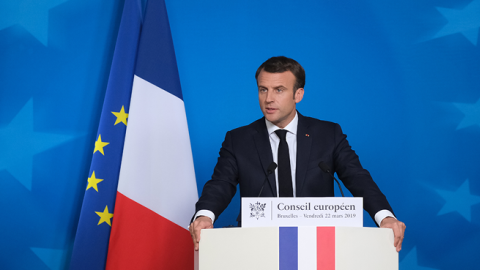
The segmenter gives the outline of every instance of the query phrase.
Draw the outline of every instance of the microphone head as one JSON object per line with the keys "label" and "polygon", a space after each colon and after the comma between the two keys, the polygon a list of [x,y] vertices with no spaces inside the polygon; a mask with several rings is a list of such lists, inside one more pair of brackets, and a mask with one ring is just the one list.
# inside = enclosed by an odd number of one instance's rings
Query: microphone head
{"label": "microphone head", "polygon": [[328,165],[323,161],[321,161],[318,166],[320,167],[322,171],[326,173],[330,173],[330,169]]}
{"label": "microphone head", "polygon": [[274,162],[273,162],[268,166],[267,171],[268,175],[269,174],[273,173],[276,168],[277,168],[277,164]]}

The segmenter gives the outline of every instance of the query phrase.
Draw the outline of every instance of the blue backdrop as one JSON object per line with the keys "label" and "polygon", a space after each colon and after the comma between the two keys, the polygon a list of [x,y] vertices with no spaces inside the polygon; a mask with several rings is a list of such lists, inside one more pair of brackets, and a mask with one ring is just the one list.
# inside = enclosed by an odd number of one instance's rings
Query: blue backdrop
{"label": "blue backdrop", "polygon": [[[340,123],[361,160],[389,199],[398,217],[407,224],[406,238],[400,256],[400,269],[474,269],[480,265],[480,142],[480,52],[478,42],[480,23],[480,0],[385,1],[379,0],[335,1],[219,1],[166,0],[186,108],[199,193],[211,175],[226,131],[249,123],[261,117],[254,74],[258,66],[271,56],[284,55],[294,58],[304,66],[307,74],[304,100],[297,106],[301,114]],[[124,1],[62,0],[0,0],[0,212],[0,269],[65,269],[68,265],[84,192],[122,8]],[[220,227],[235,223],[239,205],[237,197],[215,225]],[[375,226],[367,215],[365,226]]]}

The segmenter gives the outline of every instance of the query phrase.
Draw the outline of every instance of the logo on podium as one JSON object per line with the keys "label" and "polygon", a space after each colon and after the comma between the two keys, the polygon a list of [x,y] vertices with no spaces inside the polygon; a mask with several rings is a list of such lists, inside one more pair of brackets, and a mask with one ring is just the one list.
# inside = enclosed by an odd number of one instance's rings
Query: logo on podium
{"label": "logo on podium", "polygon": [[251,211],[250,214],[250,218],[256,218],[257,220],[260,218],[265,218],[265,213],[264,213],[266,205],[266,203],[263,203],[263,204],[257,201],[257,202],[253,204],[251,202],[249,206]]}

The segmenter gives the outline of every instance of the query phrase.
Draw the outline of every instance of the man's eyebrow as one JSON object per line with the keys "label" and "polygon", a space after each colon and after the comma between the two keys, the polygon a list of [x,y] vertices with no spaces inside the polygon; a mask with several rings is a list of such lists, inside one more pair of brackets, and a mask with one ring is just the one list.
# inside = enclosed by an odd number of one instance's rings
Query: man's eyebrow
{"label": "man's eyebrow", "polygon": [[[275,89],[282,88],[287,88],[287,87],[281,84],[279,85],[274,86],[271,88]],[[258,88],[269,88],[262,85],[258,85]]]}

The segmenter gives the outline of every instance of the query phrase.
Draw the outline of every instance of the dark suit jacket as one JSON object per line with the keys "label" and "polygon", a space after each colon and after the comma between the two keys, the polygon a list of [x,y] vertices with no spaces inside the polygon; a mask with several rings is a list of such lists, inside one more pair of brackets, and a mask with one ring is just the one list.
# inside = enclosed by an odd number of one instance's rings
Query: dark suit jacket
{"label": "dark suit jacket", "polygon": [[[354,196],[364,198],[364,209],[373,217],[379,211],[385,209],[393,212],[388,202],[371,177],[368,171],[361,166],[358,156],[351,148],[339,125],[334,123],[303,116],[298,112],[296,179],[296,197],[329,197],[334,196],[334,185],[332,177],[322,171],[317,165],[323,160],[339,178]],[[257,197],[266,176],[268,167],[273,161],[271,147],[264,117],[247,126],[241,127],[228,132],[222,145],[219,158],[212,177],[205,185],[201,196],[196,205],[196,211],[203,210],[211,210],[217,218],[229,204],[236,191],[237,184],[239,184],[241,197]],[[270,174],[269,180],[262,192],[261,197],[277,197],[275,174]]]}

